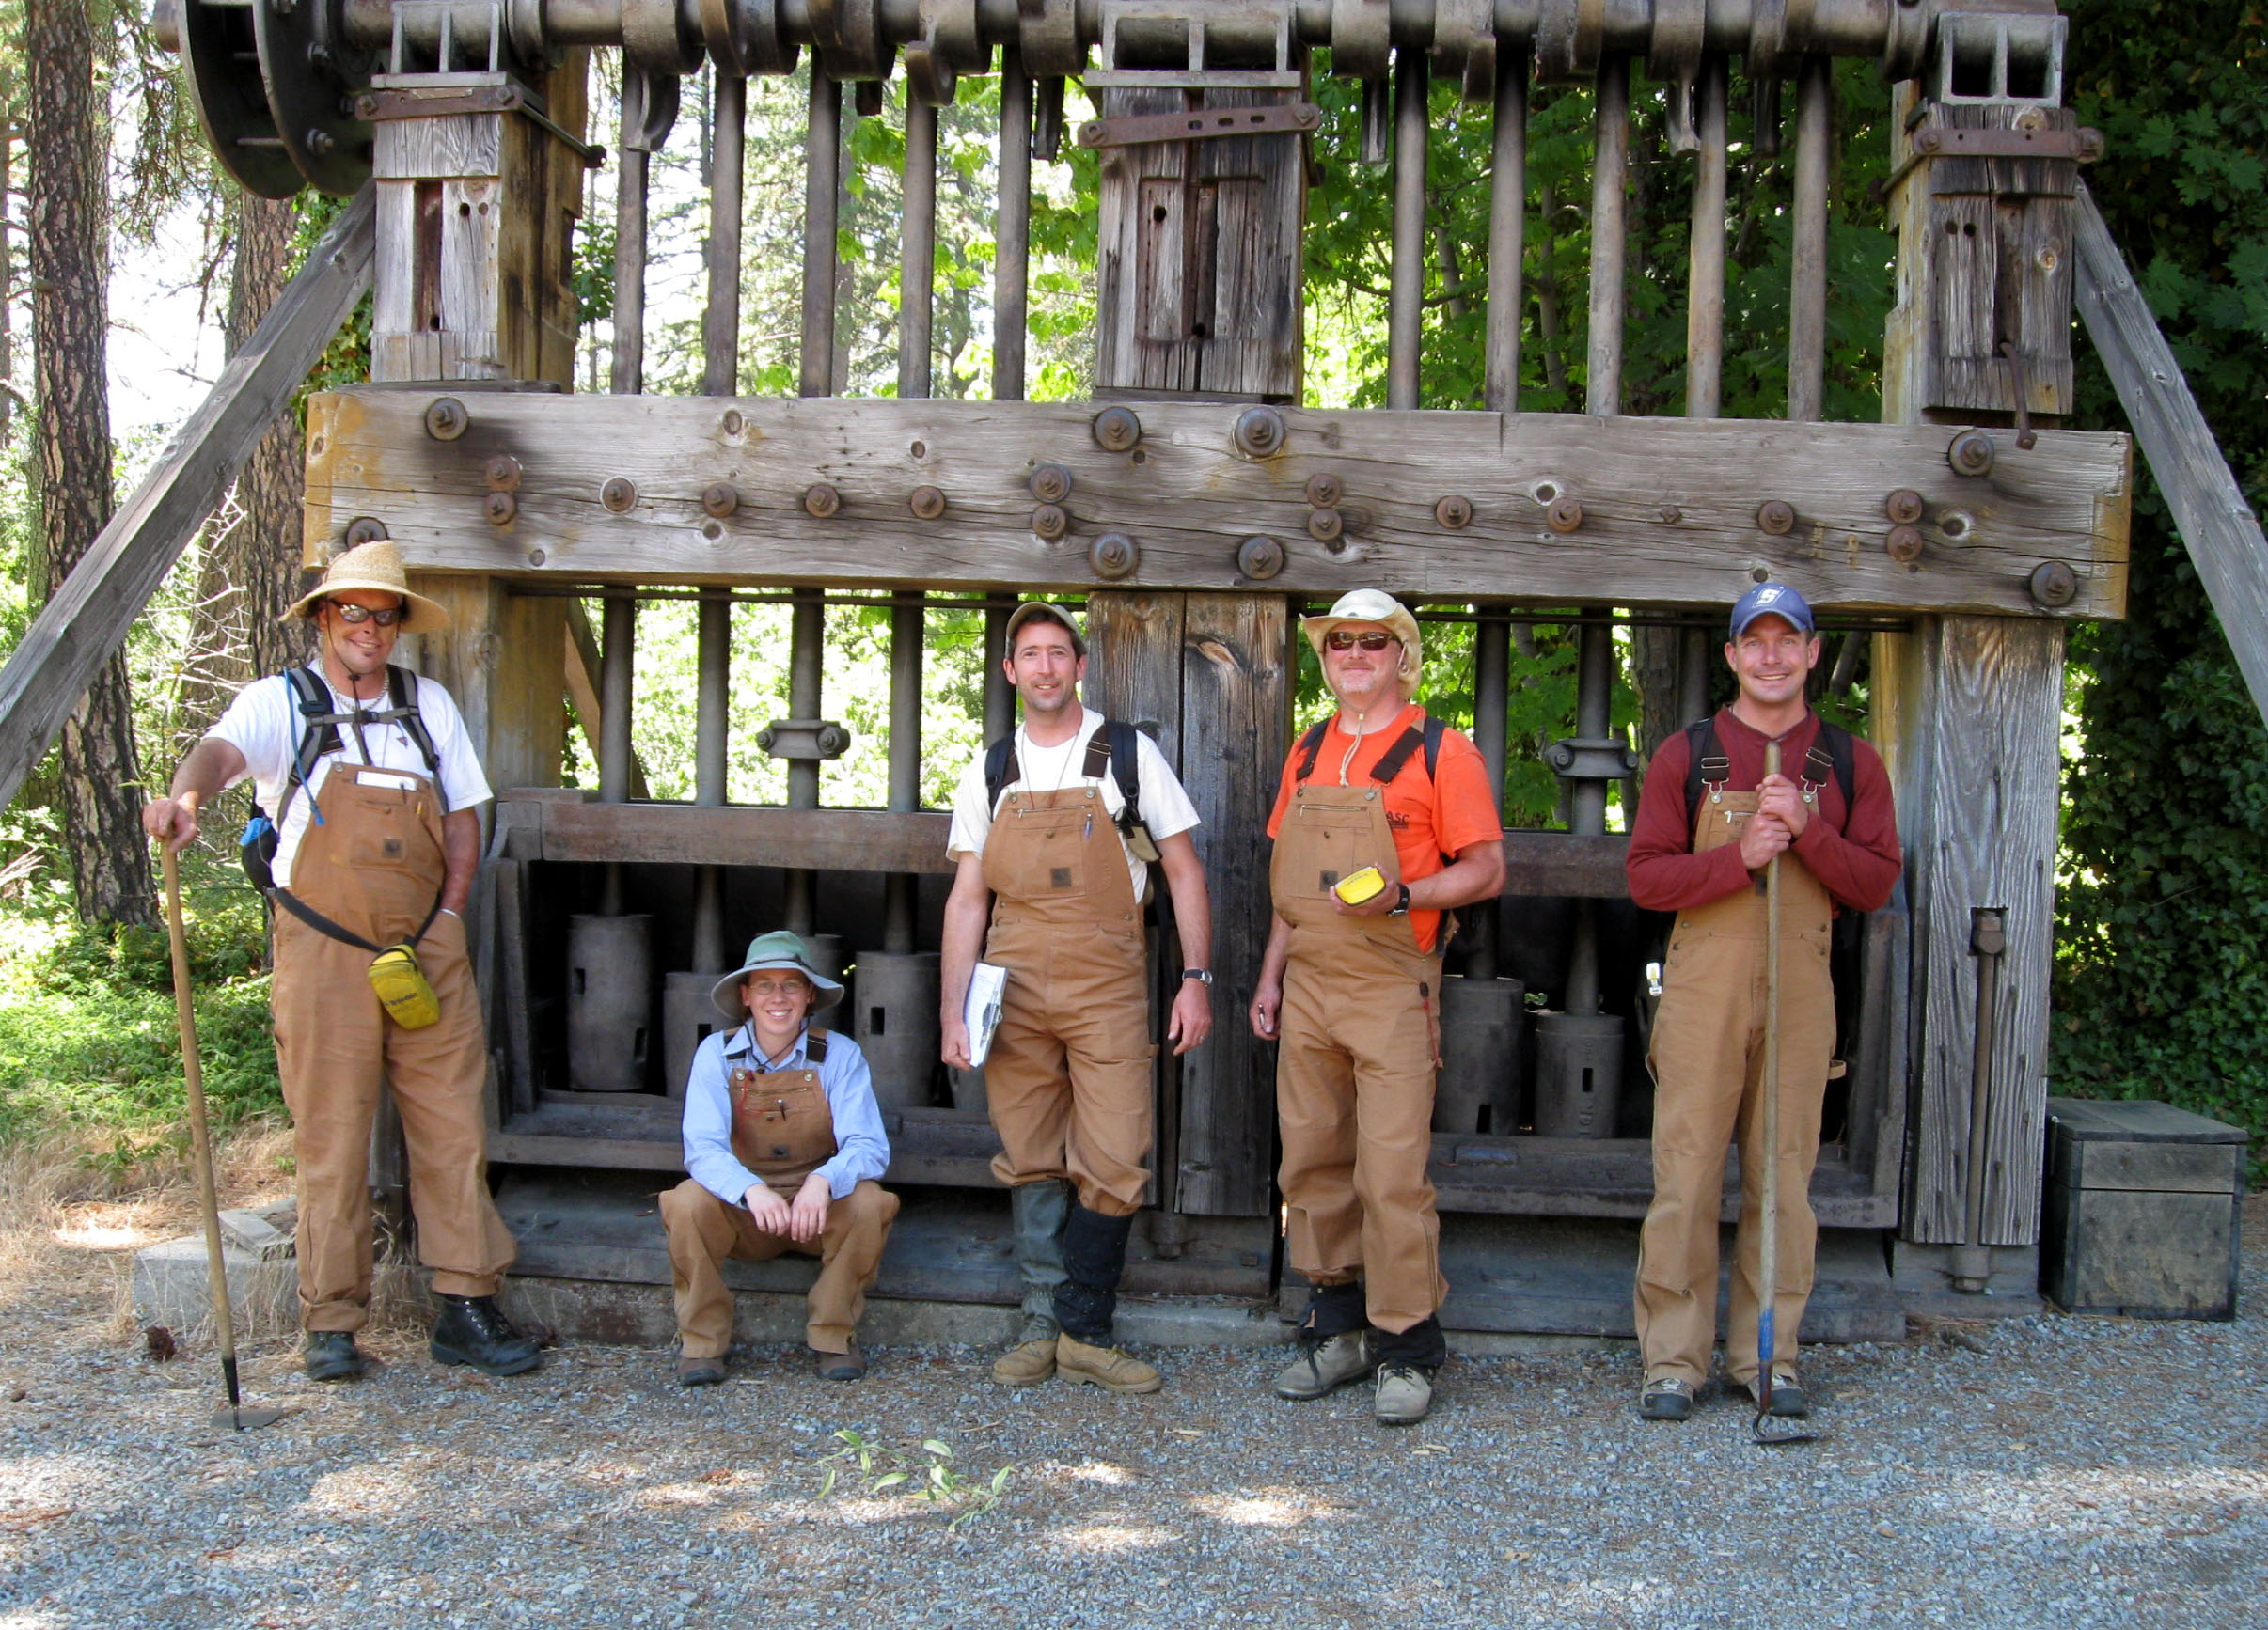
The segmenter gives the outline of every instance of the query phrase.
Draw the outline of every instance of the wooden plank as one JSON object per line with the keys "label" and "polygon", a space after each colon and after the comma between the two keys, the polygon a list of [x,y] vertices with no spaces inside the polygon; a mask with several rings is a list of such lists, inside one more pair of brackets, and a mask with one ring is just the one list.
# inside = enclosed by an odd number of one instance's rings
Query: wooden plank
{"label": "wooden plank", "polygon": [[841,808],[808,810],[768,807],[629,803],[617,805],[559,803],[544,807],[541,858],[555,861],[784,867],[823,870],[949,874],[953,869],[945,853],[950,815],[932,811],[905,813]]}
{"label": "wooden plank", "polygon": [[[834,399],[797,400],[479,395],[463,437],[439,443],[423,430],[427,393],[360,388],[327,399],[328,436],[310,447],[310,529],[331,540],[354,514],[376,514],[416,566],[558,580],[818,582],[840,586],[1240,589],[1236,549],[1254,534],[1283,542],[1287,561],[1269,589],[1323,597],[1363,586],[1420,597],[1722,607],[1765,569],[1828,610],[1968,610],[2039,615],[2025,587],[2033,568],[2052,558],[2073,566],[2079,593],[2058,616],[2099,618],[2122,614],[2128,506],[2125,437],[2046,430],[2028,452],[2000,431],[1989,477],[1954,476],[1943,427],[1282,409],[1287,451],[1254,462],[1233,449],[1238,403],[1142,401],[1142,443],[1127,454],[1106,453],[1092,438],[1092,404]],[[1072,472],[1069,534],[1051,543],[1031,532],[1032,467],[1046,461]],[[1924,495],[1924,555],[1911,571],[1886,555],[1885,495],[1901,488]],[[498,452],[522,462],[518,519],[500,528],[484,519],[482,463]],[[1341,478],[1343,537],[1327,545],[1307,536],[1306,479],[1320,473]],[[1126,532],[1142,552],[1134,573],[1114,585],[1095,577],[1088,550],[1109,529]],[[1791,503],[1800,524],[1785,537],[1763,533],[1755,517],[1766,495]],[[1584,518],[1571,536],[1546,525],[1544,493],[1577,499]],[[920,484],[940,486],[950,506],[939,521],[916,520],[907,500]],[[699,498],[717,480],[736,487],[738,512],[713,524]],[[617,475],[636,484],[638,499],[620,516],[598,504],[599,487]],[[1435,519],[1435,500],[1451,493],[1472,501],[1474,520],[1455,531]],[[805,512],[803,493],[821,480],[837,488],[843,508],[827,520]]]}
{"label": "wooden plank", "polygon": [[2077,305],[2090,338],[2101,355],[2231,648],[2256,707],[2268,718],[2268,542],[2094,201],[2082,185],[2076,201]]}
{"label": "wooden plank", "polygon": [[491,786],[545,786],[558,783],[564,744],[563,651],[566,600],[507,594],[496,578],[412,572],[410,587],[444,606],[451,619],[445,633],[420,633],[413,622],[403,643],[415,642],[418,670],[443,683],[456,701]]}
{"label": "wooden plank", "polygon": [[2007,912],[1989,1126],[1984,1245],[2036,1244],[2047,1090],[2048,989],[2052,957],[2064,664],[2061,625],[2000,619],[1944,618],[1910,635],[1879,637],[1874,712],[1878,736],[1894,776],[1913,902],[1915,998],[1921,1004],[1907,1237],[1923,1244],[1962,1244],[1977,966],[1969,948],[1974,908],[2001,907]]}
{"label": "wooden plank", "polygon": [[1627,835],[1588,836],[1558,831],[1510,829],[1504,835],[1506,879],[1502,894],[1514,897],[1552,896],[1599,899],[1627,899],[1629,894],[1625,862],[1629,840]]}
{"label": "wooden plank", "polygon": [[12,799],[31,767],[40,760],[97,668],[116,650],[188,541],[204,524],[228,486],[370,284],[375,201],[367,187],[338,219],[143,481],[99,535],[36,618],[0,672],[0,806]]}

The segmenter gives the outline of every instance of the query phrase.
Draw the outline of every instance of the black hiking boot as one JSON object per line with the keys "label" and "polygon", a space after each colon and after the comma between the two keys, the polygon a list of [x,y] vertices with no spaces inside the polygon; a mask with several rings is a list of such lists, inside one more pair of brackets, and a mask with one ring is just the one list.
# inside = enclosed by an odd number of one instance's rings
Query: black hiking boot
{"label": "black hiking boot", "polygon": [[341,1331],[311,1331],[307,1334],[303,1361],[307,1378],[321,1383],[358,1379],[365,1371],[365,1359],[358,1350],[352,1333]]}
{"label": "black hiking boot", "polygon": [[441,1295],[442,1309],[433,1325],[428,1349],[434,1362],[446,1365],[466,1364],[491,1376],[511,1376],[535,1369],[541,1362],[541,1352],[534,1341],[517,1332],[491,1297],[463,1297]]}

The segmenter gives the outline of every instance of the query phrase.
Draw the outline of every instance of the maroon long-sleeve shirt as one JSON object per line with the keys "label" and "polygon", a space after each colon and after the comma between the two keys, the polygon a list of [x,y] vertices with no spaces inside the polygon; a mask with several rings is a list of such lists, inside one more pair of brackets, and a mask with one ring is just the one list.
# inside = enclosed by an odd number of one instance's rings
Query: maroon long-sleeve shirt
{"label": "maroon long-sleeve shirt", "polygon": [[[1673,912],[1703,905],[1752,886],[1736,843],[1699,854],[1693,853],[1693,814],[1686,805],[1691,739],[1681,731],[1664,742],[1653,759],[1644,784],[1625,866],[1632,900],[1644,909]],[[1846,810],[1842,791],[1832,774],[1819,791],[1811,818],[1789,849],[1841,906],[1866,913],[1886,905],[1902,864],[1890,783],[1880,757],[1866,742],[1854,739],[1852,807]],[[1719,748],[1730,761],[1727,791],[1755,791],[1763,777],[1766,737],[1725,709],[1714,716]],[[1810,713],[1781,739],[1783,773],[1797,779],[1819,732],[1819,718]]]}

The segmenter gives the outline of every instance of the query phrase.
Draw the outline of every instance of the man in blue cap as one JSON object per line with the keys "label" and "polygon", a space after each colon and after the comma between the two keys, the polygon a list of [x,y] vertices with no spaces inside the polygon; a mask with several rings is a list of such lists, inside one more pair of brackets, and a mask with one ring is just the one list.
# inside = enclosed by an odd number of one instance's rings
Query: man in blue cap
{"label": "man in blue cap", "polygon": [[[1792,587],[1766,582],[1735,604],[1724,654],[1740,685],[1734,703],[1662,744],[1647,773],[1626,861],[1631,897],[1641,908],[1676,913],[1648,1058],[1657,1084],[1652,1141],[1655,1196],[1644,1225],[1634,1295],[1636,1327],[1646,1369],[1640,1405],[1643,1418],[1684,1420],[1708,1372],[1714,1331],[1721,1193],[1725,1152],[1737,1135],[1740,1149],[1741,1196],[1725,1362],[1727,1376],[1784,1417],[1809,1412],[1794,1366],[1799,1326],[1811,1286],[1817,1227],[1807,1198],[1836,1028],[1829,960],[1833,918],[1840,910],[1871,911],[1886,904],[1901,866],[1889,779],[1875,751],[1810,711],[1806,684],[1822,653],[1811,608]],[[1781,860],[1779,1217],[1772,1375],[1758,1376],[1761,1084],[1764,1053],[1765,870]],[[1766,745],[1778,743],[1782,773],[1765,775]]]}

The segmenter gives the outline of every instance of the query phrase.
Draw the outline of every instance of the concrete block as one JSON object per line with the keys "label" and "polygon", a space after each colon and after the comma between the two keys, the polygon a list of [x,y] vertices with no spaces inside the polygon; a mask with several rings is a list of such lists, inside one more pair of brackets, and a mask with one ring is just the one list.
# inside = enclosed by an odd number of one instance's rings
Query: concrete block
{"label": "concrete block", "polygon": [[[209,1263],[202,1232],[144,1248],[134,1254],[131,1293],[137,1324],[143,1326],[162,1325],[181,1333],[209,1327],[212,1314]],[[295,1260],[289,1252],[265,1259],[224,1241],[224,1255],[235,1329],[240,1343],[294,1330],[298,1323]]]}

